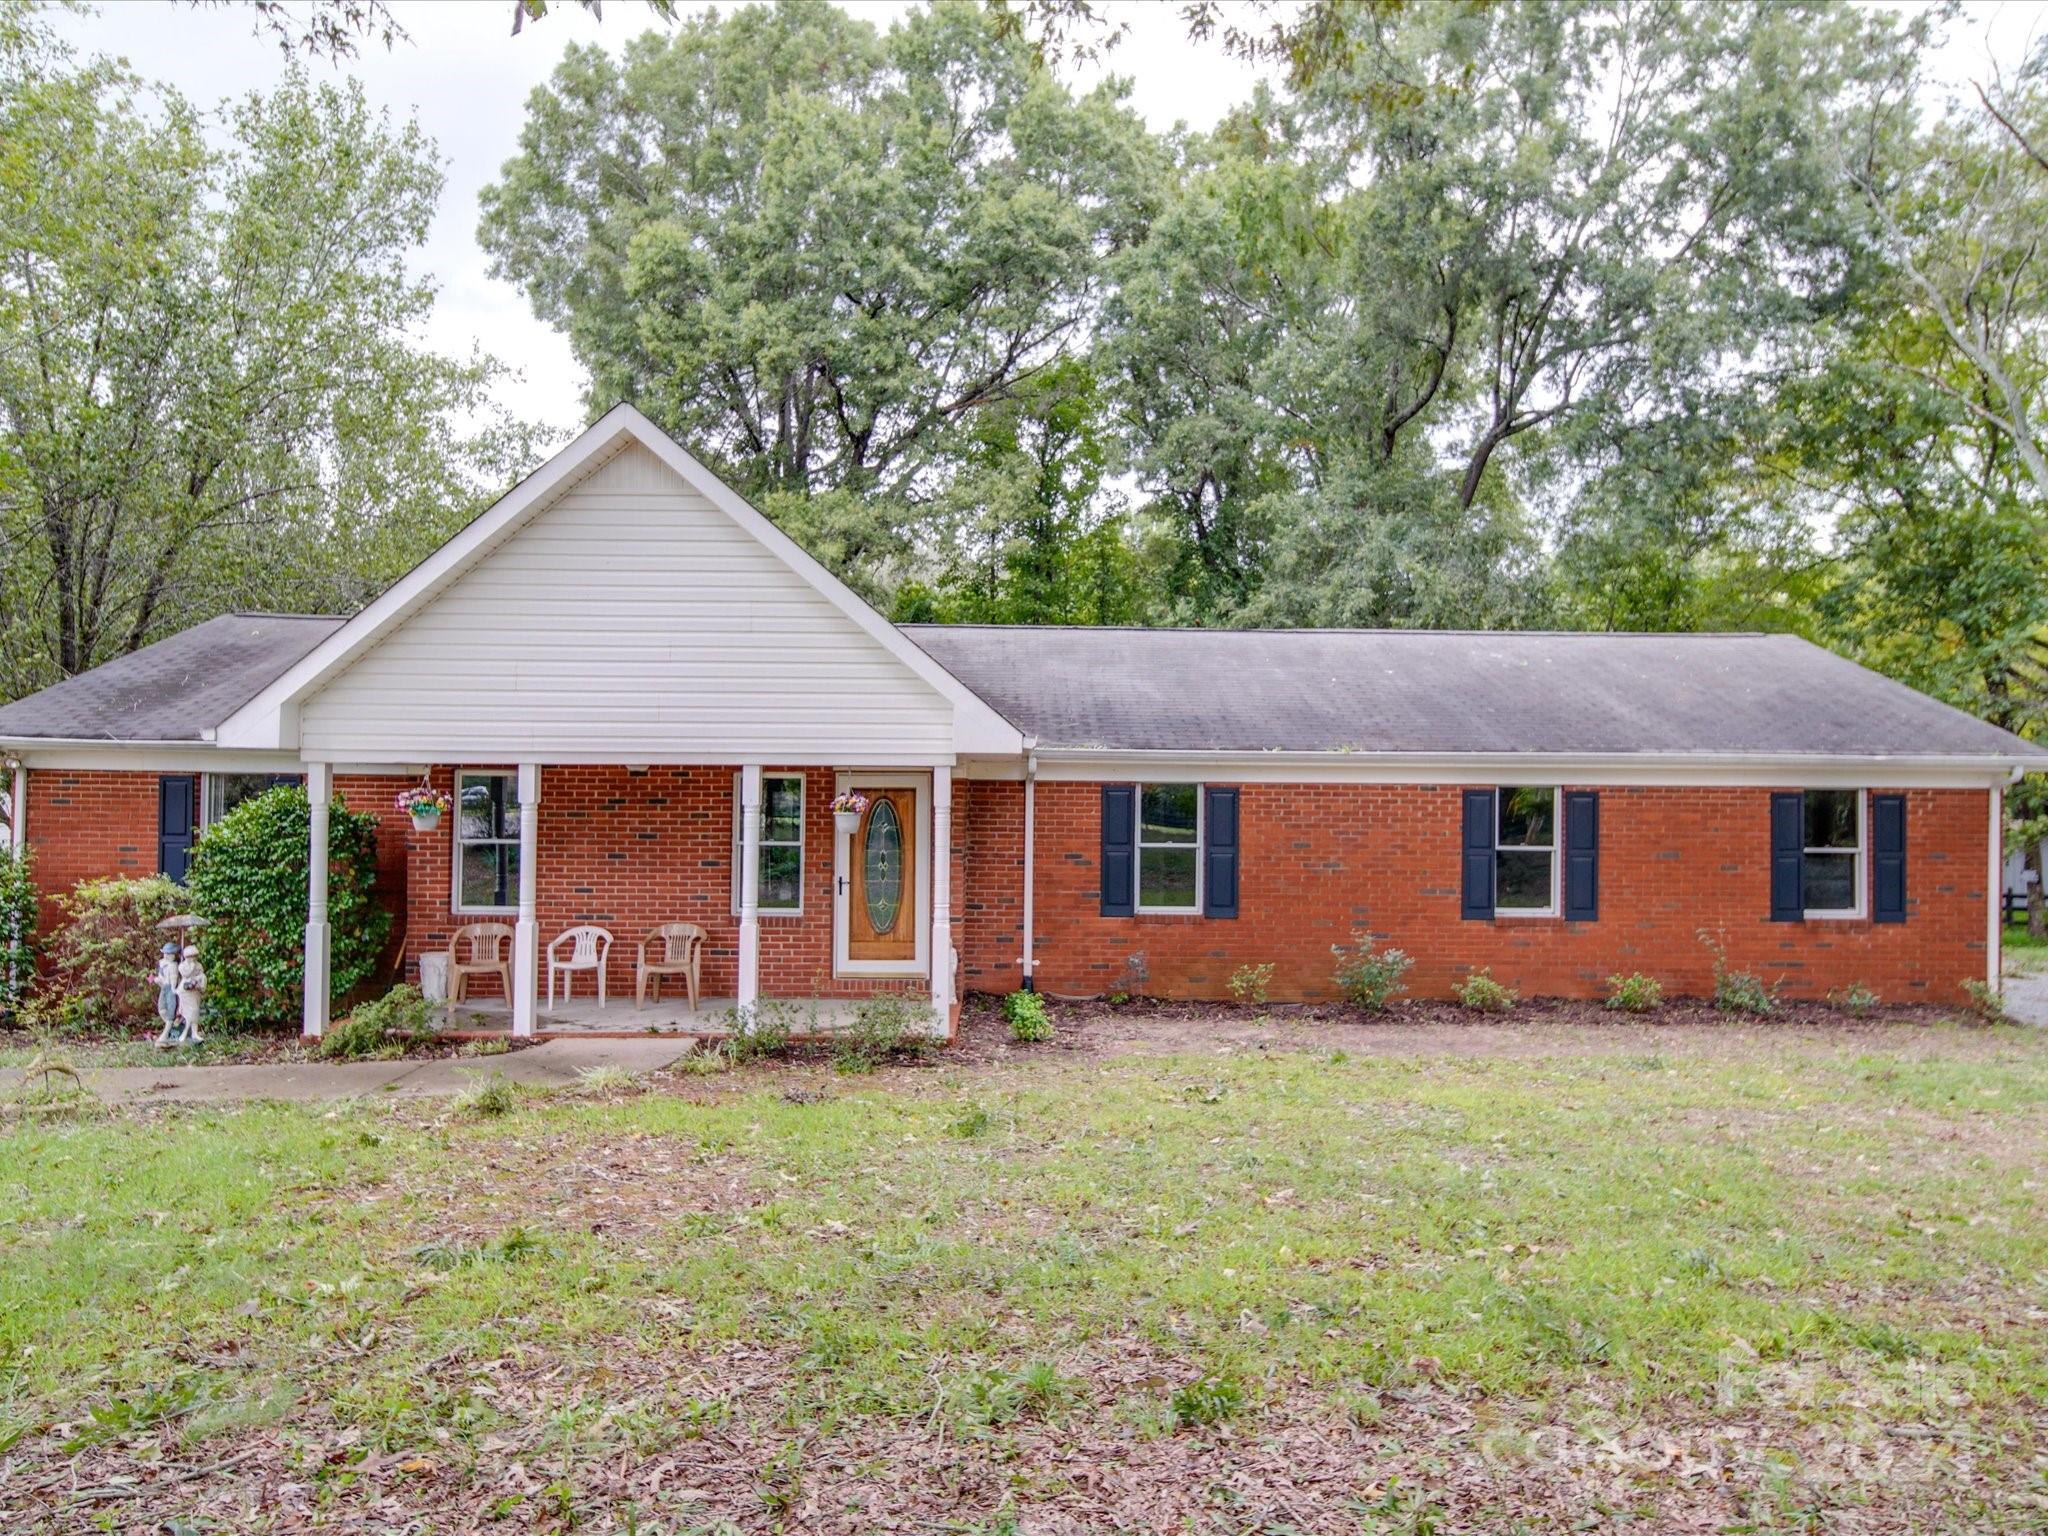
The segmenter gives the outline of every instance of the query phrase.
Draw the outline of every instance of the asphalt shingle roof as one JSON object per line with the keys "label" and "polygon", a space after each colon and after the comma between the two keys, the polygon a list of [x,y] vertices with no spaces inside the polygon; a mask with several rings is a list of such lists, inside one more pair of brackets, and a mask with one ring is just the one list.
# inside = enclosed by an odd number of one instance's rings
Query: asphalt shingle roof
{"label": "asphalt shingle roof", "polygon": [[0,739],[35,738],[105,741],[197,741],[342,626],[342,617],[232,614],[206,621],[0,709]]}
{"label": "asphalt shingle roof", "polygon": [[2039,748],[1801,639],[1784,635],[1285,630],[1163,630],[907,625],[904,631],[926,652],[1043,747],[1140,751],[1340,751],[1442,754],[1772,754],[1832,756],[2039,756]]}

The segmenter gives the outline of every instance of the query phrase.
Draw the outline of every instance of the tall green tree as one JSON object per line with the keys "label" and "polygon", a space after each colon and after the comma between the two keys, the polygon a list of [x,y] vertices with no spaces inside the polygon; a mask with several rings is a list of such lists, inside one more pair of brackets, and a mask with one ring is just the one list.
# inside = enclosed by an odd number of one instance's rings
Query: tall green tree
{"label": "tall green tree", "polygon": [[379,118],[353,87],[314,87],[298,74],[228,110],[229,147],[209,148],[192,107],[101,59],[77,66],[17,7],[0,35],[0,698],[21,695],[230,607],[336,610],[359,604],[469,517],[482,494],[528,462],[526,435],[491,417],[486,393],[495,365],[432,355],[411,339],[432,304],[432,286],[405,274],[404,254],[422,240],[441,180],[418,130]]}
{"label": "tall green tree", "polygon": [[523,285],[539,315],[561,327],[590,373],[592,409],[623,397],[643,407],[845,574],[872,586],[900,572],[916,544],[915,529],[976,411],[1001,404],[1059,358],[1085,350],[1104,255],[1140,233],[1156,187],[1151,140],[1112,87],[1075,99],[973,5],[947,3],[912,13],[884,33],[834,6],[789,2],[688,21],[671,37],[648,34],[628,43],[621,63],[598,49],[570,49],[549,85],[533,93],[519,153],[486,195],[481,235],[499,273]]}

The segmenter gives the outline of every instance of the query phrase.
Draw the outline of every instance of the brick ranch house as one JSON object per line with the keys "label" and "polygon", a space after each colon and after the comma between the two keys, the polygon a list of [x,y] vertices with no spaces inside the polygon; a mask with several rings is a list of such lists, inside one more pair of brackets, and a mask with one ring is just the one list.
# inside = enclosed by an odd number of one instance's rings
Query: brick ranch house
{"label": "brick ranch house", "polygon": [[[574,923],[610,929],[609,1017],[634,1029],[633,945],[659,922],[690,921],[705,929],[704,992],[748,1009],[770,999],[838,1001],[883,988],[926,993],[947,1020],[962,989],[1223,998],[1239,965],[1271,965],[1273,1000],[1331,997],[1334,948],[1365,931],[1416,956],[1411,991],[1441,997],[1476,968],[1529,995],[1600,996],[1610,973],[1645,971],[1679,994],[1710,987],[1709,931],[1735,963],[1803,998],[1862,983],[1888,999],[1957,1001],[1964,981],[1998,982],[2001,785],[2048,760],[2034,746],[1790,636],[1129,630],[891,626],[637,411],[617,407],[355,617],[223,616],[0,710],[0,738],[38,880],[53,895],[87,876],[179,873],[208,820],[279,778],[304,779],[313,808],[305,1032],[328,1023],[325,840],[333,801],[379,815],[379,883],[404,935],[394,962],[413,978],[459,924],[500,919],[515,930],[512,998],[494,1000],[518,1034],[547,1031],[542,973],[549,941]],[[393,798],[425,780],[457,802],[437,831],[415,832]],[[855,830],[838,832],[829,802],[847,789],[871,801]]]}

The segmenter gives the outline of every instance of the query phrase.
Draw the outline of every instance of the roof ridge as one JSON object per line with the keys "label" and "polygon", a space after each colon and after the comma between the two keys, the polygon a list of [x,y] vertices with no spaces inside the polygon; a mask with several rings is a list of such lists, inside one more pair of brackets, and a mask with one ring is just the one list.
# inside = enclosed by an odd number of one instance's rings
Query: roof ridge
{"label": "roof ridge", "polygon": [[215,617],[303,620],[315,620],[323,622],[345,622],[348,616],[342,614],[304,613],[255,609],[251,610],[235,609]]}

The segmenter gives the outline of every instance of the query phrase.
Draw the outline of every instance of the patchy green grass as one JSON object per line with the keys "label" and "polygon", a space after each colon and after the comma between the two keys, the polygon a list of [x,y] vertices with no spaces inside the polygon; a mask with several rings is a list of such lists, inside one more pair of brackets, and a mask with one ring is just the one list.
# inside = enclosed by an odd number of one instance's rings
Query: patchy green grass
{"label": "patchy green grass", "polygon": [[[1109,1498],[1046,1446],[1117,1463],[1120,1514],[1201,1529],[1258,1529],[1209,1480],[1273,1462],[1274,1529],[1430,1529],[1431,1509],[1478,1521],[1509,1507],[1536,1529],[1579,1529],[1582,1471],[1614,1443],[1678,1447],[1629,1477],[1621,1507],[1670,1512],[1703,1500],[1731,1526],[1764,1530],[1785,1499],[1996,1530],[2041,1520],[2040,1411],[2048,1395],[2048,1047],[2025,1031],[1952,1031],[1956,1055],[1829,1043],[1719,1057],[1673,1048],[1516,1059],[1287,1053],[1048,1063],[1025,1070],[902,1072],[786,1098],[784,1073],[702,1103],[657,1092],[608,1103],[279,1108],[17,1129],[0,1140],[0,1455],[102,1478],[261,1450],[232,1474],[183,1483],[150,1513],[206,1506],[264,1467],[313,1502],[265,1518],[346,1517],[375,1494],[447,1520],[498,1501],[523,1524],[626,1528],[628,1517],[856,1531],[904,1510],[988,1530],[1039,1505],[1083,1512]],[[0,1525],[76,1513],[24,1471],[0,1482]],[[1869,1477],[1819,1479],[1815,1459],[1840,1444],[1867,1448]],[[1326,1461],[1334,1482],[1301,1504],[1278,1492]],[[1727,1477],[1683,1472],[1718,1443],[1732,1457]],[[1364,1523],[1396,1478],[1401,1525]],[[1970,1477],[1943,1474],[1941,1457],[1967,1447]],[[683,1457],[662,1479],[620,1471]]]}

